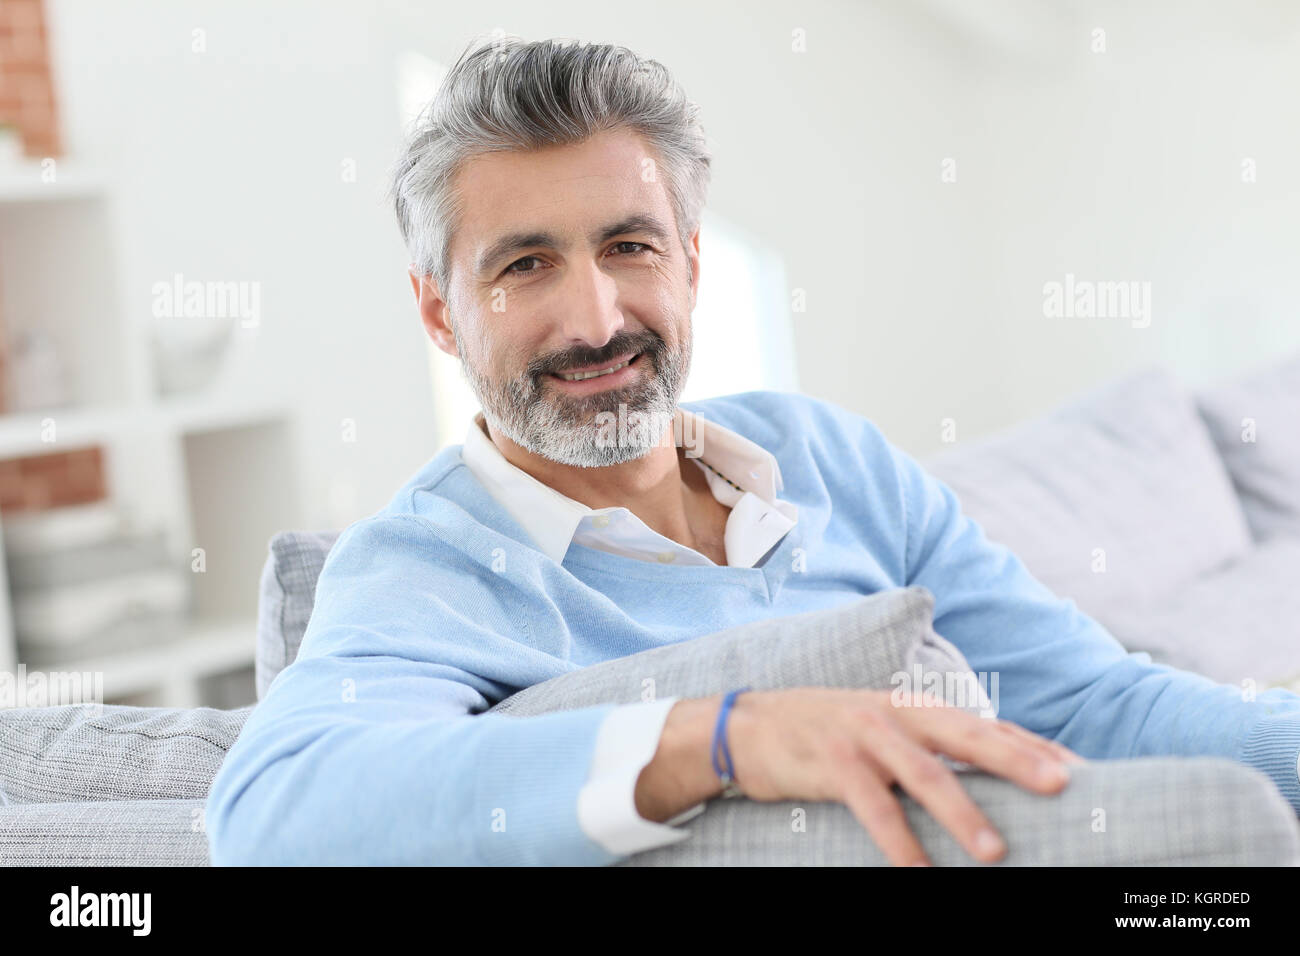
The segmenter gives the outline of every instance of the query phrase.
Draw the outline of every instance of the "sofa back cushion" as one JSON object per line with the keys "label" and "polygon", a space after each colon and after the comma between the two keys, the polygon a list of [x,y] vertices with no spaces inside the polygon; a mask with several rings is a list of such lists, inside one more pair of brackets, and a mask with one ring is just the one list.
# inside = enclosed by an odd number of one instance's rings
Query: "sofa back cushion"
{"label": "sofa back cushion", "polygon": [[1153,367],[1089,392],[1046,416],[989,438],[954,448],[925,461],[926,467],[956,492],[964,511],[983,527],[989,537],[1009,547],[1046,586],[1105,623],[1109,609],[1150,604],[1197,577],[1244,555],[1251,545],[1250,532],[1228,476],[1192,398],[1171,372]]}
{"label": "sofa back cushion", "polygon": [[1200,392],[1197,397],[1201,413],[1238,494],[1252,534],[1258,541],[1300,536],[1300,353],[1266,370],[1257,370]]}
{"label": "sofa back cushion", "polygon": [[270,541],[268,555],[260,578],[255,673],[256,692],[259,701],[277,674],[295,659],[312,612],[316,584],[328,554],[341,532],[336,530],[322,531],[287,531],[276,534]]}

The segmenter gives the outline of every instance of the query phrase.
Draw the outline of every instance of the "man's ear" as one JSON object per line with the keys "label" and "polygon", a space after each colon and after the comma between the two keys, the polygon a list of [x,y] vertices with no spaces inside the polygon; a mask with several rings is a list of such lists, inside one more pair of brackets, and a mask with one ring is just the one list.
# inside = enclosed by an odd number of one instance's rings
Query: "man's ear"
{"label": "man's ear", "polygon": [[700,230],[698,227],[690,241],[690,247],[687,251],[688,263],[688,268],[690,272],[691,306],[692,312],[696,303],[700,274],[699,238]]}
{"label": "man's ear", "polygon": [[431,339],[442,351],[454,357],[459,357],[451,329],[448,323],[449,307],[437,287],[437,283],[431,275],[421,275],[413,266],[407,269],[423,326]]}

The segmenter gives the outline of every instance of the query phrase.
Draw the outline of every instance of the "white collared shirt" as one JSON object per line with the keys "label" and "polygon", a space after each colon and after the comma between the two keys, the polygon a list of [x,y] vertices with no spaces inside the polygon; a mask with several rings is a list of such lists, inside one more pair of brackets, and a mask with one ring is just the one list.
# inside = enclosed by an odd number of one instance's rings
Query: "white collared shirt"
{"label": "white collared shirt", "polygon": [[[561,564],[571,543],[639,560],[666,563],[716,566],[707,556],[652,530],[626,507],[592,509],[564,495],[510,463],[486,434],[481,411],[471,423],[461,455],[473,475],[548,557]],[[623,856],[675,842],[690,835],[675,826],[703,811],[703,802],[662,824],[646,820],[636,811],[634,795],[639,774],[654,756],[669,711],[678,697],[616,707],[600,727],[587,781],[579,795],[578,820],[585,833],[612,853]],[[776,497],[783,485],[775,456],[748,439],[679,407],[674,420],[674,435],[694,437],[700,455],[690,458],[704,471],[714,498],[731,509],[723,533],[728,566],[752,567],[795,526],[797,507]],[[706,465],[741,487],[739,491]]]}

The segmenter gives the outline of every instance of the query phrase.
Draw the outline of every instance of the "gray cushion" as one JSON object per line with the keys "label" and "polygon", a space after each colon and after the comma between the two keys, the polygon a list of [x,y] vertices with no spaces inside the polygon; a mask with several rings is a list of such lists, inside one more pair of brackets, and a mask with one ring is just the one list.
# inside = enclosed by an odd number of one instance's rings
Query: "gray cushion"
{"label": "gray cushion", "polygon": [[148,799],[199,799],[206,796],[211,782],[242,727],[251,707],[228,711],[210,708],[179,709],[124,706],[91,707],[75,705],[0,710],[0,786],[11,804]]}
{"label": "gray cushion", "polygon": [[606,703],[632,703],[644,700],[648,680],[656,697],[705,697],[743,686],[758,690],[813,686],[907,690],[917,683],[916,668],[920,667],[920,689],[924,689],[931,673],[939,675],[946,703],[993,717],[993,706],[961,652],[932,629],[934,598],[924,587],[890,589],[826,610],[756,621],[691,640],[588,666],[522,690],[492,707],[491,712],[527,716]]}
{"label": "gray cushion", "polygon": [[276,534],[269,543],[269,551],[260,579],[255,677],[257,698],[261,699],[278,673],[295,659],[312,612],[316,583],[328,553],[341,532],[331,531],[289,531]]}
{"label": "gray cushion", "polygon": [[1159,368],[1140,372],[1090,392],[1049,415],[987,439],[955,447],[926,461],[927,468],[955,491],[964,510],[991,538],[1009,547],[1045,585],[1106,625],[1110,610],[1156,602],[1204,574],[1242,557],[1253,542],[1227,473],[1189,394],[1172,374]]}
{"label": "gray cushion", "polygon": [[1283,536],[1300,537],[1300,354],[1270,368],[1252,371],[1231,381],[1206,390],[1198,395],[1200,411],[1231,476],[1253,535],[1261,541]]}

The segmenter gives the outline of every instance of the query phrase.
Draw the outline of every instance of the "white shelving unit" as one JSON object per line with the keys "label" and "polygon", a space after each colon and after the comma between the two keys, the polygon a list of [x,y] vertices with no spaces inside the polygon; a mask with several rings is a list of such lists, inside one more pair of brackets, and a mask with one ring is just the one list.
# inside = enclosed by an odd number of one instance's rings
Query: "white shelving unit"
{"label": "white shelving unit", "polygon": [[[0,460],[98,446],[104,449],[109,498],[141,529],[165,529],[170,555],[192,580],[192,621],[168,643],[61,663],[51,670],[102,673],[104,701],[183,706],[207,705],[202,692],[205,677],[247,670],[247,702],[253,693],[251,674],[255,651],[257,582],[271,534],[296,525],[298,502],[292,413],[283,395],[223,392],[219,379],[210,390],[195,394],[160,397],[154,374],[150,318],[131,314],[115,268],[112,188],[108,178],[60,160],[53,183],[45,181],[40,163],[0,168],[0,315],[12,343],[17,330],[37,326],[55,341],[74,389],[69,406],[0,415]],[[19,661],[3,550],[0,546],[0,670],[13,672]],[[201,574],[190,570],[193,548],[203,548],[206,566]],[[48,441],[48,421],[54,421],[56,440]],[[6,522],[0,514],[0,544]]]}

